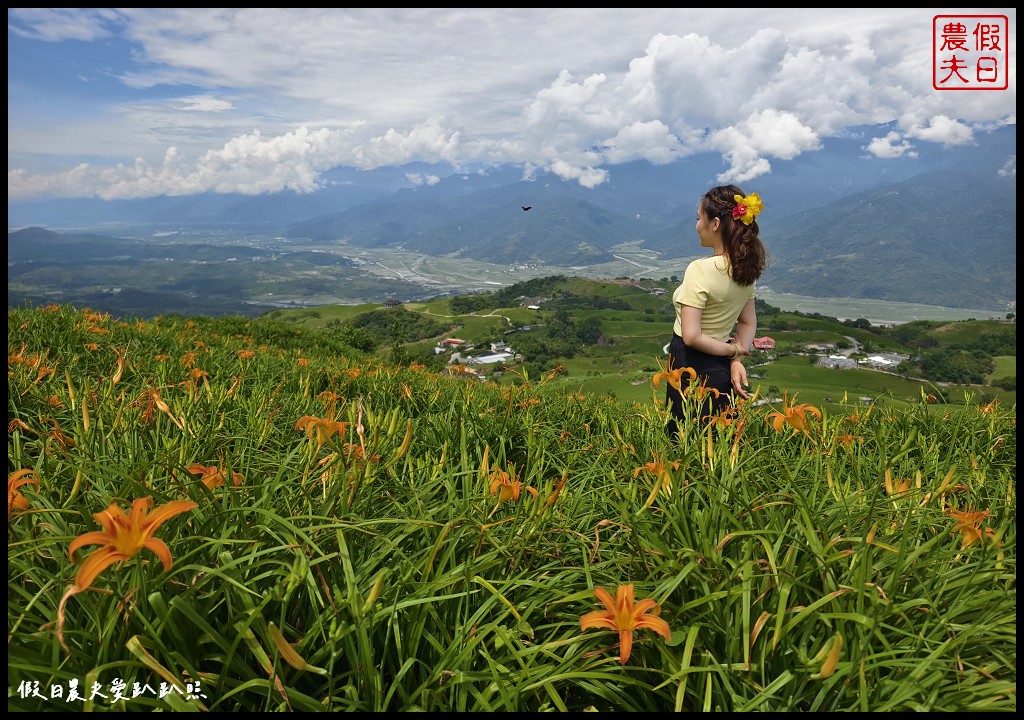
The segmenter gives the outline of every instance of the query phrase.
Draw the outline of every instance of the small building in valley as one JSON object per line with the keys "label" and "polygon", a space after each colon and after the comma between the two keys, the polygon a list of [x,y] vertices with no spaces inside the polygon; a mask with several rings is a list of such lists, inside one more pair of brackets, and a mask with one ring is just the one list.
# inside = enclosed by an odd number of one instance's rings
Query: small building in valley
{"label": "small building in valley", "polygon": [[464,358],[463,362],[468,365],[486,365],[500,363],[506,363],[515,360],[521,359],[521,355],[506,352],[490,354]]}

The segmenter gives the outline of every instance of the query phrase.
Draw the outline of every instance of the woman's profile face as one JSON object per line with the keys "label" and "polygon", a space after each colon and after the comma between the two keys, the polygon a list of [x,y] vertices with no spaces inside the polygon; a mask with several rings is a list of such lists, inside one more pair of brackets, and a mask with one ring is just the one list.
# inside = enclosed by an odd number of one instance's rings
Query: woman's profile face
{"label": "woman's profile face", "polygon": [[696,231],[700,240],[701,247],[712,247],[713,243],[710,237],[717,231],[712,229],[715,224],[714,220],[709,220],[705,212],[702,207],[698,204],[696,226]]}

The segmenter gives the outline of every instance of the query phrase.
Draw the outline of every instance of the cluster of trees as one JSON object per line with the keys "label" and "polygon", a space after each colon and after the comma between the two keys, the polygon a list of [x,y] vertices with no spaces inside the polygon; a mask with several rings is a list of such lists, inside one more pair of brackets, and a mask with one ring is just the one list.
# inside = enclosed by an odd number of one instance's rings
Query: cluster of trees
{"label": "cluster of trees", "polygon": [[563,294],[562,286],[568,279],[563,275],[557,275],[532,279],[515,283],[496,291],[472,295],[457,296],[450,299],[450,306],[453,314],[466,314],[516,305],[517,298],[524,297],[546,297],[559,296]]}
{"label": "cluster of trees", "polygon": [[382,344],[400,348],[403,344],[438,336],[450,330],[451,325],[434,320],[420,313],[411,312],[401,307],[396,307],[362,313],[347,321],[331,321],[326,325],[349,345],[368,352],[375,352]]}
{"label": "cluster of trees", "polygon": [[936,381],[960,384],[983,384],[987,375],[993,372],[995,364],[991,357],[979,357],[963,351],[950,348],[942,348],[924,353],[918,358],[900,363],[896,372],[907,375],[916,375]]}
{"label": "cluster of trees", "polygon": [[[890,336],[896,338],[907,348],[917,351],[914,357],[900,364],[896,371],[904,374],[924,377],[934,381],[961,384],[984,384],[985,378],[995,371],[995,355],[1016,355],[1015,338],[1015,327],[983,332],[976,337],[966,341],[941,344],[931,331],[944,324],[936,321],[918,321],[894,327],[887,331]],[[995,382],[1004,389],[1015,390],[1015,378],[1009,376]]]}
{"label": "cluster of trees", "polygon": [[451,324],[438,321],[419,313],[411,312],[400,306],[360,314],[348,321],[351,326],[365,331],[375,336],[383,338],[391,344],[417,341],[438,336],[450,330]]}
{"label": "cluster of trees", "polygon": [[591,310],[614,310],[629,311],[634,309],[627,301],[617,298],[595,297],[583,297],[570,294],[553,299],[550,303],[550,307],[560,310],[576,310],[580,309]]}
{"label": "cluster of trees", "polygon": [[598,344],[601,340],[600,322],[596,317],[575,321],[568,310],[563,308],[554,312],[550,320],[543,326],[530,331],[517,333],[515,343],[516,350],[526,358],[524,365],[527,374],[535,376],[550,370],[557,365],[559,359],[575,357],[585,346]]}

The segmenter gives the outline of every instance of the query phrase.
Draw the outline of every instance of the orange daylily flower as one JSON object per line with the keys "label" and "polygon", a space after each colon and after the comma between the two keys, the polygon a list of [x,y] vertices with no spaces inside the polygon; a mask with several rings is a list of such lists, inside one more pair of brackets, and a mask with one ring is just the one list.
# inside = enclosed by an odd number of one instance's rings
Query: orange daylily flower
{"label": "orange daylily flower", "polygon": [[851,447],[854,442],[863,443],[865,439],[861,436],[851,435],[839,435],[836,437],[836,441],[846,446],[847,447]]}
{"label": "orange daylily flower", "polygon": [[568,470],[565,470],[559,480],[556,481],[555,486],[551,494],[547,498],[545,502],[545,506],[550,506],[556,502],[562,491],[568,479]]}
{"label": "orange daylily flower", "polygon": [[66,449],[77,446],[72,438],[65,434],[56,420],[52,418],[40,418],[44,421],[48,421],[53,425],[53,429],[46,434],[59,445],[62,449]]}
{"label": "orange daylily flower", "polygon": [[87,309],[83,311],[83,318],[91,323],[108,321],[111,317],[109,313],[103,313]]}
{"label": "orange daylily flower", "polygon": [[[514,466],[510,466],[511,473],[497,469],[492,470],[491,475],[490,495],[498,495],[499,502],[504,502],[508,500],[515,501],[519,499],[524,484],[516,478]],[[530,487],[526,487],[527,491],[537,497],[537,489]]]}
{"label": "orange daylily flower", "polygon": [[344,443],[345,455],[346,459],[356,465],[364,463],[368,460],[372,464],[377,463],[380,459],[380,455],[371,455],[367,456],[363,447],[358,444],[352,443]]}
{"label": "orange daylily flower", "polygon": [[738,398],[735,404],[724,407],[715,415],[709,416],[708,423],[713,426],[729,427],[734,425],[738,435],[746,424],[745,418],[740,417],[740,409],[744,403],[743,398]]}
{"label": "orange daylily flower", "polygon": [[185,385],[192,384],[198,387],[201,380],[204,384],[208,384],[209,373],[206,371],[199,368],[192,368],[188,374],[188,378],[180,385]]}
{"label": "orange daylily flower", "polygon": [[712,395],[716,398],[720,397],[722,393],[716,388],[707,386],[705,382],[701,382],[694,387],[687,387],[683,394],[688,397],[692,392],[696,392],[699,401],[703,401],[707,396]]}
{"label": "orange daylily flower", "polygon": [[673,370],[667,368],[653,376],[652,383],[653,387],[659,388],[663,379],[678,391],[682,392],[682,374],[688,375],[691,381],[696,380],[697,374],[693,368],[684,366]]}
{"label": "orange daylily flower", "polygon": [[957,522],[950,534],[960,532],[963,538],[961,549],[965,549],[977,542],[984,544],[986,540],[994,537],[995,531],[990,528],[982,528],[982,521],[991,514],[987,511],[960,511],[949,509],[945,512]]}
{"label": "orange daylily flower", "polygon": [[624,665],[628,660],[631,653],[633,630],[650,629],[662,636],[667,640],[671,640],[671,631],[666,621],[658,616],[661,608],[653,599],[646,599],[634,604],[634,584],[618,585],[615,599],[604,589],[598,586],[594,590],[594,595],[606,606],[604,610],[591,611],[580,618],[581,632],[593,628],[613,630],[619,632],[620,664]]}
{"label": "orange daylily flower", "polygon": [[23,363],[33,370],[43,366],[43,364],[46,360],[46,356],[35,354],[25,355],[25,350],[23,346],[20,354],[12,357],[9,353],[9,364],[16,364]]}
{"label": "orange daylily flower", "polygon": [[335,392],[325,390],[316,397],[332,407],[338,401],[343,399],[343,396]]}
{"label": "orange daylily flower", "polygon": [[634,454],[636,451],[634,444],[625,444],[625,445],[614,447],[603,452],[609,454],[617,452],[621,452],[624,454]]}
{"label": "orange daylily flower", "polygon": [[507,472],[499,470],[495,470],[492,474],[492,481],[490,487],[490,494],[494,495],[498,495],[499,502],[504,502],[508,500],[518,500],[522,487],[522,482],[509,476]]}
{"label": "orange daylily flower", "polygon": [[890,469],[886,468],[884,476],[884,485],[886,492],[889,496],[906,494],[911,488],[913,481],[911,478],[894,478]]}
{"label": "orange daylily flower", "polygon": [[791,402],[784,395],[782,411],[777,411],[767,414],[766,419],[770,421],[777,432],[781,431],[783,424],[788,424],[797,432],[809,433],[807,414],[815,415],[819,420],[823,417],[821,411],[814,406],[807,403],[795,404],[796,396],[795,394]]}
{"label": "orange daylily flower", "polygon": [[152,422],[155,418],[155,409],[167,415],[172,422],[181,429],[184,429],[184,423],[176,417],[175,417],[167,403],[161,399],[158,389],[150,389],[144,391],[133,404],[144,408],[140,419],[144,422]]}
{"label": "orange daylily flower", "polygon": [[998,403],[998,398],[995,398],[987,404],[979,407],[979,412],[986,414],[992,414],[995,410]]}
{"label": "orange daylily flower", "polygon": [[670,461],[666,463],[658,458],[635,469],[633,478],[636,478],[641,472],[645,470],[656,476],[666,490],[671,491],[672,478],[669,469],[678,470],[681,461]]}
{"label": "orange daylily flower", "polygon": [[40,383],[44,379],[48,376],[56,372],[55,368],[48,367],[40,364],[38,368],[37,376],[35,380],[33,381],[33,385]]}
{"label": "orange daylily flower", "polygon": [[57,443],[63,451],[76,446],[76,444],[72,438],[65,434],[56,420],[48,417],[40,418],[40,422],[48,422],[53,425],[53,429],[48,431],[37,431],[22,421],[17,419],[10,421],[8,428],[8,433],[13,432],[17,429],[34,433],[38,435],[42,438],[47,438],[47,447],[49,447],[51,441]]}
{"label": "orange daylily flower", "polygon": [[156,530],[171,517],[198,507],[196,502],[181,500],[170,501],[150,511],[153,502],[151,496],[134,500],[129,514],[113,503],[105,510],[92,515],[104,530],[85,533],[72,541],[69,547],[69,557],[73,562],[75,551],[86,545],[98,544],[102,546],[90,554],[80,566],[75,579],[75,585],[80,591],[90,586],[99,574],[110,565],[132,558],[145,547],[154,552],[163,564],[165,571],[172,567],[172,556],[165,542],[152,536]]}
{"label": "orange daylily flower", "polygon": [[21,469],[9,475],[8,484],[8,519],[10,520],[14,511],[22,512],[28,509],[29,505],[28,501],[18,488],[24,485],[29,484],[39,485],[38,475],[36,471],[31,469]]}
{"label": "orange daylily flower", "polygon": [[241,349],[236,352],[240,360],[246,360],[255,357],[256,353],[254,351],[245,349]]}
{"label": "orange daylily flower", "polygon": [[846,418],[851,422],[856,424],[866,420],[871,413],[874,408],[873,404],[868,407],[868,409],[862,414],[855,412],[852,413]]}
{"label": "orange daylily flower", "polygon": [[542,385],[552,380],[565,370],[565,366],[560,364],[559,364],[543,378],[539,384]]}
{"label": "orange daylily flower", "polygon": [[29,358],[25,356],[26,350],[25,344],[23,342],[21,349],[16,353],[9,352],[8,361],[9,366],[29,362]]}
{"label": "orange daylily flower", "polygon": [[25,422],[18,419],[14,419],[9,422],[8,427],[8,433],[12,433],[18,430],[32,432],[34,432],[31,427],[26,424]]}
{"label": "orange daylily flower", "polygon": [[[188,468],[189,473],[201,476],[201,480],[207,487],[211,491],[225,484],[225,478],[224,471],[213,465],[207,466],[197,463],[193,463]],[[244,478],[242,474],[237,472],[231,472],[233,484],[237,487],[241,485]]]}
{"label": "orange daylily flower", "polygon": [[340,436],[346,433],[349,423],[329,420],[325,418],[320,418],[313,416],[303,416],[296,422],[295,429],[306,431],[309,441],[313,441],[315,433],[318,448],[323,446],[331,436],[336,435]]}

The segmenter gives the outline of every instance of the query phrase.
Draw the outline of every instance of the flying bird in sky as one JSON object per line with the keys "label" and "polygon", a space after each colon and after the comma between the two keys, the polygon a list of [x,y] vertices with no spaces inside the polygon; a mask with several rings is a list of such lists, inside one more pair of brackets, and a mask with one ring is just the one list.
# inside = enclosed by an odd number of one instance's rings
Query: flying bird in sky
{"label": "flying bird in sky", "polygon": [[529,211],[532,207],[533,206],[521,206],[523,211]]}

